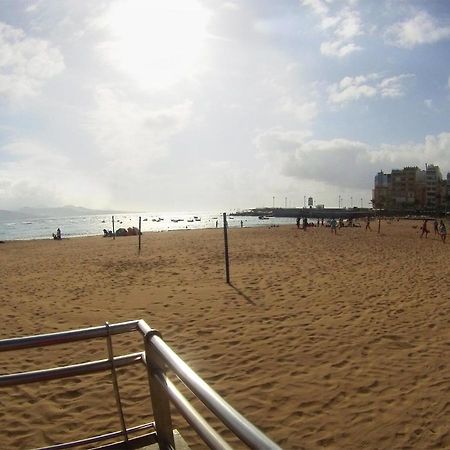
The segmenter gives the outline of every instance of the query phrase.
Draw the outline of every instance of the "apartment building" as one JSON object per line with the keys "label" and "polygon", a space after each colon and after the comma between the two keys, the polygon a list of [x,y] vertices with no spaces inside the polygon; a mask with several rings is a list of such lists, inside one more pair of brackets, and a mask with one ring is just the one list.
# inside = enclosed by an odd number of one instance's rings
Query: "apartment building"
{"label": "apartment building", "polygon": [[375,176],[373,194],[373,207],[379,209],[419,210],[438,211],[448,210],[450,195],[450,174],[447,174],[447,179],[443,181],[441,172],[438,166],[431,164],[427,164],[424,171],[417,167],[406,167],[402,169],[393,169],[391,173],[387,174],[382,171]]}
{"label": "apartment building", "polygon": [[441,202],[441,188],[442,176],[439,167],[431,164],[426,165],[425,175],[426,179],[426,204],[425,202],[426,209],[434,210],[440,206]]}

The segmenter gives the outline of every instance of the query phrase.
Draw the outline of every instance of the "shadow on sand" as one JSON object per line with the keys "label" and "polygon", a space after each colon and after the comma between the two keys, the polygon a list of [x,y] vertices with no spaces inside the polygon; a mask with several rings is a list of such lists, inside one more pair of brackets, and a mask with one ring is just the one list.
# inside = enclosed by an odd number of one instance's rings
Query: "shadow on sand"
{"label": "shadow on sand", "polygon": [[255,302],[238,288],[231,283],[229,283],[230,287],[231,287],[241,296],[249,303],[254,306],[257,306]]}

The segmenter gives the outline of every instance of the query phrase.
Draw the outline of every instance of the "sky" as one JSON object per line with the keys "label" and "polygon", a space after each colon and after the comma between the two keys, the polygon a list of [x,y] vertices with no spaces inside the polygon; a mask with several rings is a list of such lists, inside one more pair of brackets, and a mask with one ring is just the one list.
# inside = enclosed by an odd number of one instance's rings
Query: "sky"
{"label": "sky", "polygon": [[227,211],[256,207],[303,207],[306,196],[327,207],[344,206],[369,206],[375,173],[413,165],[438,164],[445,177],[450,168],[450,2],[446,0],[65,0],[0,0],[0,209],[65,205],[143,211]]}

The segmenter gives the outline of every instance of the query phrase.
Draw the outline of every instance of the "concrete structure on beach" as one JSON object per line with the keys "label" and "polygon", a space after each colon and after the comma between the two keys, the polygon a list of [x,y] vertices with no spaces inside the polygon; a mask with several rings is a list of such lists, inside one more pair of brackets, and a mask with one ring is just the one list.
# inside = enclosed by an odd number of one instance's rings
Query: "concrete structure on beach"
{"label": "concrete structure on beach", "polygon": [[373,207],[379,209],[413,211],[442,212],[450,210],[450,174],[447,174],[447,179],[443,180],[441,172],[438,166],[428,163],[423,171],[416,166],[399,169],[393,169],[391,173],[385,173],[381,171],[375,176],[373,194]]}
{"label": "concrete structure on beach", "polygon": [[318,205],[317,207],[313,208],[257,208],[235,212],[230,215],[243,216],[257,216],[261,218],[274,217],[292,218],[303,217],[312,218],[316,219],[321,218],[327,219],[338,218],[348,219],[351,218],[355,219],[375,215],[375,211],[371,209],[354,207],[352,208],[326,208],[322,205]]}

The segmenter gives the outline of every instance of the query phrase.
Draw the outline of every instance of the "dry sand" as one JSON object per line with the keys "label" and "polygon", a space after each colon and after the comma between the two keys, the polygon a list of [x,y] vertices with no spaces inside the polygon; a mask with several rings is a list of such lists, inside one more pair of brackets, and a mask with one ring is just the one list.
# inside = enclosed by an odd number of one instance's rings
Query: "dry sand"
{"label": "dry sand", "polygon": [[[161,331],[166,341],[201,376],[229,402],[285,449],[415,449],[450,448],[450,241],[445,244],[431,234],[427,239],[419,239],[418,223],[405,221],[382,224],[382,234],[358,228],[339,230],[337,237],[324,228],[302,231],[293,226],[253,229],[230,229],[229,236],[233,287],[224,283],[223,230],[211,230],[144,234],[142,255],[137,256],[137,238],[105,239],[98,237],[53,241],[10,242],[0,245],[0,299],[2,323],[1,338],[71,329],[142,318]],[[29,448],[119,429],[109,373],[2,389],[0,391],[1,449]],[[0,354],[0,372],[9,373],[106,357],[106,342],[102,341]],[[145,372],[140,367],[120,370],[119,378],[128,426],[151,420]],[[134,351],[140,348],[140,335],[130,334],[114,341],[116,350]],[[176,425],[194,448],[202,448],[182,419],[176,419]]]}

